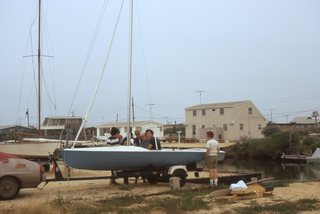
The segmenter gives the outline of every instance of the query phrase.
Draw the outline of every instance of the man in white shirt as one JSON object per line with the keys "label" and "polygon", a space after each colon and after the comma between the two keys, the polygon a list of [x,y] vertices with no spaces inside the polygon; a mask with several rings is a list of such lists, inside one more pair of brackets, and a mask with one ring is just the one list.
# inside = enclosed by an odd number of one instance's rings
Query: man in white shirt
{"label": "man in white shirt", "polygon": [[209,171],[210,185],[212,187],[217,185],[218,183],[218,178],[217,165],[218,157],[220,150],[219,146],[219,142],[214,139],[214,134],[212,131],[208,131],[206,134],[207,140],[207,151],[205,155],[206,157],[206,166]]}

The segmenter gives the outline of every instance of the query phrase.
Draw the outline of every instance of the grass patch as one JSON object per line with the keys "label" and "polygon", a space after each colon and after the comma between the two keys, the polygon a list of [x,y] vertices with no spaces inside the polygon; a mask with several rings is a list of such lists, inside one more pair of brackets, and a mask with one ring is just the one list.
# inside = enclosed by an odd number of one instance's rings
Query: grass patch
{"label": "grass patch", "polygon": [[169,194],[172,195],[179,197],[184,197],[186,195],[193,195],[193,197],[195,197],[207,195],[214,191],[222,189],[228,189],[229,187],[222,185],[220,185],[214,188],[205,188],[189,189],[185,189],[170,191],[165,192],[165,194]]}
{"label": "grass patch", "polygon": [[290,214],[295,214],[304,211],[313,211],[318,210],[318,200],[314,199],[300,199],[299,201],[293,202],[284,201],[279,203],[265,205],[265,206],[257,204],[256,202],[253,202],[247,207],[238,208],[236,213],[245,214],[268,213]]}
{"label": "grass patch", "polygon": [[157,195],[133,195],[129,194],[121,195],[116,195],[112,197],[108,197],[102,200],[94,202],[83,202],[65,203],[65,199],[58,195],[55,201],[54,205],[61,208],[74,213],[84,214],[87,213],[91,214],[102,213],[147,213],[151,211],[159,209],[168,213],[184,213],[187,211],[195,211],[209,208],[209,203],[201,199],[206,196],[205,195],[209,194],[214,190],[206,188],[206,189],[185,190],[175,191],[170,191]]}
{"label": "grass patch", "polygon": [[150,204],[149,203],[149,207],[153,208],[156,207],[162,207],[168,213],[179,213],[179,212],[183,213],[186,211],[194,211],[202,209],[207,209],[208,207],[208,203],[204,201],[200,198],[190,194],[187,194],[182,197],[174,198],[168,198],[158,199],[152,200]]}

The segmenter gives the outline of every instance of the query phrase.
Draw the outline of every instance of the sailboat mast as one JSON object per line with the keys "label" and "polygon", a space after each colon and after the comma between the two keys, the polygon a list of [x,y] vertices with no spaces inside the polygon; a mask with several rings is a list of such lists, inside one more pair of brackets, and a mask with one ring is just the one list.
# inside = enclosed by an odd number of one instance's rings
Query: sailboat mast
{"label": "sailboat mast", "polygon": [[41,38],[40,30],[41,22],[41,0],[39,0],[39,6],[38,23],[38,129],[40,132],[41,124],[41,74],[41,69],[40,71],[41,65],[41,60],[40,62],[41,56],[40,46],[41,44],[40,40]]}
{"label": "sailboat mast", "polygon": [[127,121],[128,121],[127,128],[127,145],[130,145],[131,137],[131,133],[130,129],[131,127],[130,123],[131,113],[131,85],[132,79],[131,81],[132,69],[132,46],[133,32],[132,34],[133,28],[133,0],[129,0],[129,5],[130,3],[129,10],[129,52],[128,75],[128,111],[127,116],[128,114]]}

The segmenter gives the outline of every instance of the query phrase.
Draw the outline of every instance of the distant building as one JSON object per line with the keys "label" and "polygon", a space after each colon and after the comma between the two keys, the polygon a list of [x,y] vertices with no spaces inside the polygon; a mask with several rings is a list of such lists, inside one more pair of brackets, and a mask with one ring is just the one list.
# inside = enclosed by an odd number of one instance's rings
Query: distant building
{"label": "distant building", "polygon": [[13,138],[13,136],[15,132],[32,132],[33,128],[17,125],[0,125],[0,140],[14,139]]}
{"label": "distant building", "polygon": [[[152,129],[154,133],[154,136],[157,137],[162,138],[164,134],[164,128],[163,124],[158,122],[152,121],[137,121],[135,122],[131,122],[130,125],[132,129],[132,133],[134,136],[134,130],[139,130],[143,132],[147,130],[148,129]],[[126,122],[123,122],[119,123],[110,123],[97,126],[97,138],[100,140],[104,140],[110,136],[110,131],[112,127],[117,127],[119,130],[122,136],[125,137],[127,133],[127,124]]]}
{"label": "distant building", "polygon": [[46,117],[40,129],[44,131],[44,135],[48,137],[59,139],[59,138],[64,139],[68,136],[69,139],[74,139],[82,123],[83,119],[82,117],[63,116],[57,117],[59,116],[56,116],[52,117]]}
{"label": "distant building", "polygon": [[316,123],[314,118],[307,116],[304,117],[302,116],[298,117],[296,117],[289,122],[291,123],[279,123],[275,124],[276,126],[280,128],[281,131],[290,131],[297,130],[302,131],[319,132],[316,128],[320,128],[319,122]]}
{"label": "distant building", "polygon": [[251,101],[240,101],[236,102],[213,103],[197,105],[185,108],[186,138],[195,138],[204,141],[206,131],[210,130],[214,131],[216,139],[228,141],[234,141],[239,140],[242,138],[262,138],[263,136],[261,132],[266,125],[267,121],[265,118]]}

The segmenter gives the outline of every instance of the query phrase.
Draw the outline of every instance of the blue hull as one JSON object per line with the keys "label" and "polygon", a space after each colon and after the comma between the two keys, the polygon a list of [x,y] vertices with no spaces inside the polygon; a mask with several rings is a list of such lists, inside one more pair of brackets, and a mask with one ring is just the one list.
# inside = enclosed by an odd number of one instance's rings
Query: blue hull
{"label": "blue hull", "polygon": [[[70,149],[66,149],[62,151],[63,158],[66,164],[72,168],[94,170],[138,170],[150,167],[157,168],[168,167],[175,165],[186,165],[204,161],[206,149],[198,149],[176,150],[169,149],[157,150],[149,150],[139,147],[117,146],[113,147],[84,148]],[[224,158],[224,154],[225,153],[220,153],[223,157],[219,157],[219,159]]]}

